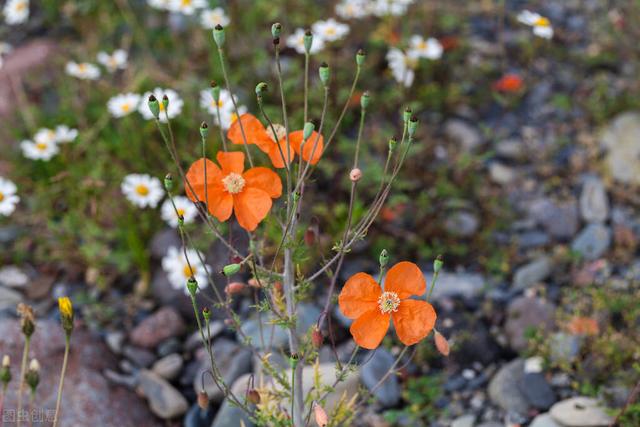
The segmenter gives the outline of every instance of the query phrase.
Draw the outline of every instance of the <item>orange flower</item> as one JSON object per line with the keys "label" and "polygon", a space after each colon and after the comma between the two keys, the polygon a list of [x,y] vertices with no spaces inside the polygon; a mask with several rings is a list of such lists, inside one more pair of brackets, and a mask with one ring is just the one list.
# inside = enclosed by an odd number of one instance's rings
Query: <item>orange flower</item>
{"label": "orange flower", "polygon": [[518,75],[514,73],[506,74],[493,84],[493,89],[502,92],[517,92],[521,90],[523,86],[523,79]]}
{"label": "orange flower", "polygon": [[[274,124],[276,136],[270,127],[264,127],[260,121],[254,116],[248,113],[240,116],[239,120],[234,121],[228,131],[227,136],[234,144],[244,145],[244,139],[242,135],[241,124],[246,137],[248,144],[255,144],[265,153],[269,156],[274,167],[279,168],[285,167],[284,160],[288,158],[287,164],[294,159],[296,154],[300,155],[302,149],[302,157],[305,161],[309,161],[313,164],[317,163],[323,151],[323,137],[314,131],[303,147],[303,130],[295,131],[289,134],[289,150],[287,146],[286,130],[282,125]],[[316,137],[318,140],[316,144]]]}
{"label": "orange flower", "polygon": [[354,275],[346,282],[339,296],[339,308],[345,316],[355,320],[351,326],[350,331],[356,343],[360,346],[367,349],[373,349],[377,348],[388,330],[391,318],[400,341],[406,345],[413,345],[425,338],[433,328],[437,317],[434,308],[428,302],[408,298],[413,295],[420,296],[426,291],[426,283],[424,277],[418,266],[410,262],[399,262],[388,271],[385,281],[384,291],[371,275],[362,272]]}
{"label": "orange flower", "polygon": [[[189,198],[195,202],[208,202],[208,211],[220,221],[225,221],[229,219],[233,210],[241,227],[252,232],[266,216],[272,207],[272,198],[279,198],[282,192],[282,184],[279,176],[270,169],[262,167],[255,167],[244,172],[244,152],[218,152],[217,159],[221,169],[214,163],[208,159],[203,158],[196,161],[191,165],[186,175],[185,189]],[[205,166],[207,178],[207,193],[205,196]]]}
{"label": "orange flower", "polygon": [[599,334],[599,327],[597,322],[595,319],[588,317],[582,317],[576,316],[571,319],[567,326],[569,332],[574,335],[595,335]]}

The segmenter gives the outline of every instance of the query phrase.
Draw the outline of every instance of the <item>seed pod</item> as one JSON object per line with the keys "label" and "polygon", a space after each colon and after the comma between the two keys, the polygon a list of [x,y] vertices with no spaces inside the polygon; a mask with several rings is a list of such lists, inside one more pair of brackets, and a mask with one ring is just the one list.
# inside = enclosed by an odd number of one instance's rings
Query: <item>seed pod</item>
{"label": "seed pod", "polygon": [[199,407],[203,410],[207,410],[207,409],[209,405],[209,398],[205,390],[202,390],[198,393],[197,398],[197,402]]}
{"label": "seed pod", "polygon": [[206,122],[202,122],[199,130],[202,138],[205,139],[208,137],[209,131],[208,126]]}
{"label": "seed pod", "polygon": [[237,263],[233,263],[227,265],[223,267],[222,273],[226,276],[230,276],[239,272],[241,268],[241,265]]}
{"label": "seed pod", "polygon": [[261,399],[260,395],[258,391],[252,388],[248,390],[247,395],[247,400],[253,404],[256,405],[260,403]]}
{"label": "seed pod", "polygon": [[304,35],[303,40],[305,51],[308,55],[309,54],[313,43],[313,35],[310,30],[306,30]]}
{"label": "seed pod", "polygon": [[395,149],[397,144],[397,139],[394,137],[392,137],[389,141],[389,150],[390,152],[394,152]]}
{"label": "seed pod", "polygon": [[404,110],[403,115],[403,120],[405,123],[409,121],[410,120],[412,116],[412,112],[411,108],[408,107]]}
{"label": "seed pod", "polygon": [[328,424],[328,417],[325,411],[318,403],[314,403],[314,413],[316,424],[320,427],[326,427]]}
{"label": "seed pod", "polygon": [[433,267],[434,269],[434,273],[438,274],[443,265],[443,259],[442,255],[438,255],[434,261]]}
{"label": "seed pod", "polygon": [[167,95],[165,94],[162,99],[162,104],[165,112],[168,111],[169,101],[169,99]]}
{"label": "seed pod", "polygon": [[364,110],[366,110],[370,102],[370,95],[368,91],[365,91],[362,95],[360,99],[361,107]]}
{"label": "seed pod", "polygon": [[165,175],[164,181],[164,185],[165,189],[167,192],[171,192],[174,184],[172,175],[169,173]]}
{"label": "seed pod", "polygon": [[363,49],[359,49],[356,55],[356,62],[358,67],[359,67],[363,65],[366,58],[366,55],[364,50]]}
{"label": "seed pod", "polygon": [[444,356],[448,356],[450,352],[449,344],[446,338],[436,330],[434,330],[434,339],[437,350]]}
{"label": "seed pod", "polygon": [[351,181],[355,183],[356,182],[357,182],[361,179],[362,175],[362,171],[358,168],[355,168],[351,170],[349,176]]}
{"label": "seed pod", "polygon": [[233,295],[241,293],[244,289],[245,288],[245,284],[241,282],[230,282],[225,288],[225,293],[228,295]]}
{"label": "seed pod", "polygon": [[410,138],[413,138],[416,132],[418,124],[418,120],[416,116],[412,116],[408,124],[408,134]]}
{"label": "seed pod", "polygon": [[159,114],[160,108],[159,103],[157,99],[154,95],[150,95],[148,99],[148,106],[153,115],[156,119],[159,118]]}
{"label": "seed pod", "polygon": [[210,92],[212,97],[216,104],[219,102],[220,98],[220,88],[215,81],[211,81],[210,86]]}
{"label": "seed pod", "polygon": [[208,307],[204,307],[202,310],[202,315],[206,322],[209,322],[211,316],[211,312],[209,308]]}
{"label": "seed pod", "polygon": [[311,136],[315,128],[315,125],[311,122],[307,122],[304,124],[303,131],[303,138],[306,142]]}
{"label": "seed pod", "polygon": [[325,62],[324,62],[320,65],[319,70],[319,76],[322,83],[325,87],[328,86],[329,81],[330,77],[330,70],[329,65]]}
{"label": "seed pod", "polygon": [[219,49],[224,45],[225,39],[225,32],[223,27],[219,24],[218,23],[213,30],[213,37],[215,42]]}
{"label": "seed pod", "polygon": [[194,297],[198,289],[198,284],[196,279],[192,275],[187,281],[187,288],[190,295]]}
{"label": "seed pod", "polygon": [[271,30],[272,36],[274,40],[277,39],[279,39],[281,33],[282,25],[279,23],[277,22],[272,25]]}

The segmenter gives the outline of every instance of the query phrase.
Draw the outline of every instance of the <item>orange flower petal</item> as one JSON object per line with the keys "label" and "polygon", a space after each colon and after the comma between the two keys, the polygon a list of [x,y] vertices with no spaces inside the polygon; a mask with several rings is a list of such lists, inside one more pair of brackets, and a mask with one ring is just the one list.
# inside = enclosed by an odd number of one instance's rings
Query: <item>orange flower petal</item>
{"label": "orange flower petal", "polygon": [[289,136],[289,142],[297,154],[302,156],[305,161],[308,161],[312,164],[316,164],[321,157],[324,145],[323,142],[323,136],[314,131],[307,141],[303,145],[303,130],[292,132]]}
{"label": "orange flower petal", "polygon": [[244,153],[240,151],[232,152],[225,152],[221,151],[217,153],[217,159],[222,169],[222,174],[225,175],[232,173],[242,174],[244,170],[244,163],[245,157]]}
{"label": "orange flower petal", "polygon": [[412,345],[417,343],[426,337],[434,327],[436,319],[436,313],[432,305],[425,301],[408,299],[401,302],[397,311],[392,314],[393,323],[400,341],[406,345]]}
{"label": "orange flower petal", "polygon": [[249,231],[255,230],[260,222],[264,219],[271,209],[272,201],[268,193],[255,187],[249,187],[237,194],[233,195],[233,201],[234,211],[239,224],[243,228]]}
{"label": "orange flower petal", "polygon": [[233,196],[224,190],[223,186],[219,184],[207,187],[208,199],[207,198],[209,212],[219,220],[223,222],[228,220],[232,213],[234,203]]}
{"label": "orange flower petal", "polygon": [[[279,168],[285,168],[285,163],[283,160],[289,157],[289,164],[295,157],[295,151],[291,148],[287,149],[287,143],[286,139],[282,139],[278,144],[272,143],[268,151],[265,151],[269,156],[274,167]],[[280,146],[280,149],[277,147]]]}
{"label": "orange flower petal", "polygon": [[195,202],[200,201],[204,201],[205,197],[204,191],[205,191],[204,179],[206,166],[207,178],[207,187],[213,185],[213,183],[221,178],[221,172],[218,166],[210,160],[202,158],[195,161],[189,168],[186,174],[186,182],[184,183],[185,191],[189,199]]}
{"label": "orange flower petal", "polygon": [[382,314],[380,310],[376,307],[375,309],[366,312],[356,319],[350,327],[350,331],[356,344],[364,348],[373,350],[379,346],[389,327],[389,321],[391,316],[388,314]]}
{"label": "orange flower petal", "polygon": [[264,167],[253,167],[243,174],[246,187],[254,187],[264,191],[272,198],[277,198],[281,196],[282,192],[282,183],[280,178],[276,172]]}
{"label": "orange flower petal", "polygon": [[253,115],[247,113],[240,116],[239,120],[235,120],[231,125],[227,133],[227,137],[232,143],[242,145],[245,143],[242,134],[243,129],[248,144],[256,144],[264,151],[268,150],[270,145],[274,142],[269,136],[261,122]]}
{"label": "orange flower petal", "polygon": [[350,277],[343,287],[338,299],[340,309],[345,316],[351,319],[357,318],[367,312],[374,309],[378,309],[378,300],[382,292],[380,287],[371,275],[361,272]]}
{"label": "orange flower petal", "polygon": [[384,290],[397,293],[400,299],[405,299],[413,295],[421,296],[426,290],[426,282],[421,270],[416,264],[410,262],[404,261],[396,264],[387,272],[385,282]]}

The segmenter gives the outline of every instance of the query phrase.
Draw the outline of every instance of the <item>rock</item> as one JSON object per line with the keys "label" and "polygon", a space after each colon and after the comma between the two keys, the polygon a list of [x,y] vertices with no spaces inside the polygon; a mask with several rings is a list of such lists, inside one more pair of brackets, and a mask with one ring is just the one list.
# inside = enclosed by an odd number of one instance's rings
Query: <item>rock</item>
{"label": "rock", "polygon": [[472,151],[480,146],[483,142],[483,138],[478,129],[467,122],[459,119],[448,119],[444,125],[444,132],[446,137],[459,145],[462,150],[466,152]]}
{"label": "rock", "polygon": [[182,248],[182,243],[179,234],[174,228],[165,228],[154,235],[151,240],[150,245],[150,251],[152,256],[158,260],[160,260],[165,257],[170,247]]}
{"label": "rock", "polygon": [[15,313],[16,307],[23,299],[21,294],[15,290],[3,287],[0,286],[0,311],[7,310],[11,311]]}
{"label": "rock", "polygon": [[530,405],[538,409],[546,410],[547,409],[556,402],[556,398],[555,393],[542,374],[538,373],[525,373],[518,384],[520,390],[527,399]]}
{"label": "rock", "polygon": [[593,223],[583,229],[574,240],[572,243],[572,250],[580,254],[586,260],[592,261],[601,257],[608,249],[611,243],[611,232],[609,228],[601,224]]}
{"label": "rock", "polygon": [[[219,371],[226,384],[233,384],[235,380],[244,374],[251,371],[252,358],[251,351],[247,348],[243,348],[235,342],[225,338],[219,338],[212,345],[213,357]],[[211,401],[215,402],[219,402],[223,400],[224,394],[214,382],[210,375],[205,375],[204,380],[204,387]],[[204,354],[200,363],[200,367],[197,374],[194,379],[193,384],[194,391],[197,393],[202,389],[202,375],[205,371],[210,370],[210,360],[208,354]]]}
{"label": "rock", "polygon": [[605,222],[609,215],[609,204],[603,182],[597,177],[590,177],[584,182],[579,201],[581,214],[583,219],[588,222]]}
{"label": "rock", "polygon": [[535,417],[529,426],[530,427],[563,427],[555,422],[549,413],[544,413]]}
{"label": "rock", "polygon": [[517,351],[527,350],[528,342],[526,335],[533,328],[540,329],[544,332],[550,331],[554,328],[555,322],[555,305],[540,298],[523,296],[512,301],[507,308],[507,318],[504,329],[511,347]]}
{"label": "rock", "polygon": [[126,338],[124,332],[120,331],[114,331],[108,332],[105,336],[105,341],[110,350],[115,354],[121,354],[123,350],[123,345]]}
{"label": "rock", "polygon": [[547,233],[535,230],[522,233],[518,236],[517,241],[518,246],[522,249],[526,249],[539,247],[547,245],[551,242],[551,238]]}
{"label": "rock", "polygon": [[[433,291],[432,298],[436,300],[447,297],[460,296],[467,299],[471,299],[479,295],[483,290],[485,286],[485,279],[480,274],[468,273],[450,273],[441,271],[438,278],[435,289]],[[432,272],[425,272],[425,277],[432,277]]]}
{"label": "rock", "polygon": [[26,289],[26,295],[29,299],[34,300],[38,300],[43,299],[48,297],[55,281],[55,277],[51,276],[42,275],[35,278],[30,281]]}
{"label": "rock", "polygon": [[580,352],[582,342],[582,338],[578,336],[572,335],[563,332],[559,332],[552,335],[550,339],[550,345],[551,352],[550,356],[552,361],[557,362],[567,362],[569,363],[574,361]]}
{"label": "rock", "polygon": [[542,256],[522,266],[521,266],[515,271],[513,281],[512,287],[517,290],[523,290],[532,286],[547,278],[551,273],[553,264],[551,258],[546,256]]}
{"label": "rock", "polygon": [[242,427],[243,425],[246,427],[253,427],[254,425],[244,410],[234,405],[227,399],[225,399],[217,413],[211,427]]}
{"label": "rock", "polygon": [[[394,363],[395,359],[385,348],[378,348],[368,362],[364,364],[361,370],[361,375],[362,381],[367,388],[371,391],[378,383],[389,371]],[[399,402],[401,391],[397,376],[390,374],[387,378],[373,393],[379,403],[384,407],[393,407]]]}
{"label": "rock", "polygon": [[[200,332],[196,330],[189,336],[185,342],[184,347],[185,351],[191,352],[203,346]],[[209,330],[210,336],[212,340],[214,339],[224,331],[225,327],[224,323],[220,320],[210,321]],[[206,324],[202,324],[204,325],[206,332]]]}
{"label": "rock", "polygon": [[137,366],[139,367],[146,368],[150,366],[156,360],[156,356],[151,352],[145,349],[129,345],[124,345],[122,352],[123,355]]}
{"label": "rock", "polygon": [[146,370],[142,370],[139,375],[139,387],[141,392],[147,399],[152,412],[159,417],[163,419],[170,419],[181,415],[186,412],[189,406],[185,398],[168,382],[153,372]]}
{"label": "rock", "polygon": [[447,217],[445,221],[445,229],[451,234],[458,237],[472,237],[476,232],[480,223],[476,215],[470,212],[464,211],[457,211]]}
{"label": "rock", "polygon": [[516,359],[503,366],[499,370],[490,381],[488,389],[489,395],[492,401],[506,411],[522,414],[526,414],[529,407],[528,401],[518,386],[524,374],[524,361],[521,359]]}
{"label": "rock", "polygon": [[[78,426],[87,425],[87,420],[92,420],[101,426],[108,427],[137,426],[149,427],[157,423],[143,400],[125,387],[113,384],[101,373],[116,369],[117,360],[100,339],[91,335],[85,328],[78,326],[74,330],[71,340],[69,363],[65,378],[63,400],[59,421],[61,426]],[[62,362],[64,351],[64,335],[58,321],[41,317],[32,341],[30,356],[40,360],[44,374],[40,374],[40,381],[37,392],[37,404],[46,414],[55,408],[59,376],[58,372]],[[23,341],[19,321],[14,319],[3,319],[0,323],[0,346],[2,353],[10,356],[14,369],[20,361],[23,349]],[[17,402],[16,371],[14,370],[14,382],[9,386],[4,408],[16,408]]]}
{"label": "rock", "polygon": [[514,181],[516,177],[516,173],[515,169],[498,162],[492,162],[489,167],[489,173],[492,181],[498,184],[505,185],[510,183]]}
{"label": "rock", "polygon": [[169,338],[182,335],[186,331],[186,326],[180,314],[172,307],[165,306],[143,320],[130,332],[129,339],[135,345],[150,349],[154,348],[163,341]]}
{"label": "rock", "polygon": [[173,353],[166,356],[160,359],[154,363],[151,370],[156,374],[165,379],[170,380],[177,378],[183,366],[183,360],[181,356],[177,353]]}
{"label": "rock", "polygon": [[560,424],[567,427],[603,427],[608,426],[612,423],[613,418],[607,414],[603,408],[596,399],[579,396],[564,400],[555,404],[550,410],[550,414],[553,419]]}
{"label": "rock", "polygon": [[622,183],[634,184],[636,185],[640,184],[640,144],[638,144],[638,135],[640,135],[640,112],[627,112],[619,115],[603,130],[600,136],[601,145],[608,151],[605,162],[608,172],[612,175],[614,179]]}
{"label": "rock", "polygon": [[208,409],[203,411],[196,403],[189,409],[184,418],[183,427],[210,427],[213,421],[215,413],[213,408],[209,405]]}
{"label": "rock", "polygon": [[[12,243],[21,235],[24,230],[17,226],[7,225],[9,226],[0,227],[0,243],[7,246]],[[3,92],[0,87],[0,96]],[[2,108],[0,103],[0,114],[2,113],[1,110]]]}
{"label": "rock", "polygon": [[514,139],[508,139],[497,142],[495,146],[495,150],[498,155],[503,158],[511,160],[519,160],[525,157],[526,153],[525,152],[524,145],[522,141]]}
{"label": "rock", "polygon": [[3,286],[11,288],[24,288],[29,282],[29,277],[23,270],[18,267],[14,265],[11,265],[0,268],[0,286]]}
{"label": "rock", "polygon": [[544,361],[542,357],[538,356],[533,356],[535,357],[530,357],[525,360],[525,365],[524,369],[525,373],[543,373],[543,363]]}
{"label": "rock", "polygon": [[[246,336],[250,338],[253,345],[261,349],[269,346],[270,342],[274,348],[282,348],[288,345],[288,333],[283,327],[279,326],[271,327],[270,322],[274,321],[272,315],[263,315],[262,320],[263,328],[261,336],[260,325],[256,316],[251,318],[242,325],[241,329]],[[310,327],[316,323],[321,312],[315,305],[304,303],[300,303],[297,308],[298,321],[296,330],[300,334],[306,333]],[[236,334],[239,341],[243,340],[242,335]]]}
{"label": "rock", "polygon": [[554,201],[548,198],[543,198],[532,201],[529,205],[528,209],[531,216],[536,222],[544,227],[545,231],[555,238],[562,239],[569,239],[575,234],[578,228],[578,205],[575,199],[571,198],[563,201]]}
{"label": "rock", "polygon": [[474,427],[476,419],[476,416],[473,414],[467,414],[459,417],[453,420],[452,424],[451,422],[451,427]]}

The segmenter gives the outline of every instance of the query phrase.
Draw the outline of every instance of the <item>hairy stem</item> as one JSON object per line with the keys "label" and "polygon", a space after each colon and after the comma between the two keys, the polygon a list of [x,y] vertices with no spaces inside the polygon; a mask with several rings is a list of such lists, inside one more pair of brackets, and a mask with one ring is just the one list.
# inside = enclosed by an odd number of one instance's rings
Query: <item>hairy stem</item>
{"label": "hairy stem", "polygon": [[60,408],[62,397],[63,385],[67,367],[70,347],[70,333],[65,333],[65,348],[62,367],[60,377],[59,385],[58,387],[56,404],[54,416],[53,427],[56,427],[58,424]]}

